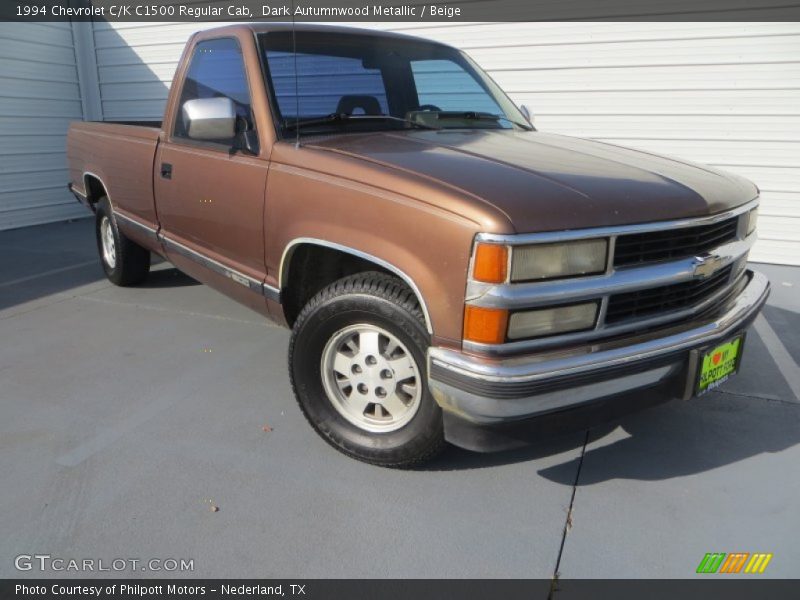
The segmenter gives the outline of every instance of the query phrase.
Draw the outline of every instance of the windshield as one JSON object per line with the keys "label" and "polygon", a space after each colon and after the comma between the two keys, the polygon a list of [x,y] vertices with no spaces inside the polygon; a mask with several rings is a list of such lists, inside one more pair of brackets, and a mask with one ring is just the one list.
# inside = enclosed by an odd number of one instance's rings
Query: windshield
{"label": "windshield", "polygon": [[524,117],[498,86],[465,55],[456,49],[429,42],[363,34],[297,31],[293,42],[291,30],[259,35],[268,86],[279,125],[285,134],[300,134],[407,129],[411,128],[432,129],[531,129]]}

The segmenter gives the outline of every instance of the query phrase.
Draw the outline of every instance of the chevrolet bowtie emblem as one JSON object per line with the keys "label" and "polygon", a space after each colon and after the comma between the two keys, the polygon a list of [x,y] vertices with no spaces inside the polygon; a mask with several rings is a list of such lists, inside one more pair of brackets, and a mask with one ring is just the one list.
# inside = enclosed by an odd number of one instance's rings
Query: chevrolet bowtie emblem
{"label": "chevrolet bowtie emblem", "polygon": [[694,265],[693,276],[698,279],[704,279],[715,273],[720,267],[722,265],[723,259],[717,255],[707,254],[705,255],[694,257]]}

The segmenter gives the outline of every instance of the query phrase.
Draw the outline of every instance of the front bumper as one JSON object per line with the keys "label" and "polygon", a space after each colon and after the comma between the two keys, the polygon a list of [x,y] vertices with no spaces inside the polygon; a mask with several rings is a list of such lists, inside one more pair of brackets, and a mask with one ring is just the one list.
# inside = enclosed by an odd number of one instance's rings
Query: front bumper
{"label": "front bumper", "polygon": [[446,438],[454,444],[474,450],[492,450],[515,446],[525,441],[524,426],[542,424],[572,416],[589,416],[590,421],[620,414],[655,403],[692,394],[698,351],[742,331],[750,325],[769,296],[769,283],[766,276],[748,270],[749,281],[737,295],[729,299],[715,313],[704,318],[624,339],[599,342],[568,349],[500,359],[477,356],[439,347],[430,348],[428,355],[429,389],[444,412]]}

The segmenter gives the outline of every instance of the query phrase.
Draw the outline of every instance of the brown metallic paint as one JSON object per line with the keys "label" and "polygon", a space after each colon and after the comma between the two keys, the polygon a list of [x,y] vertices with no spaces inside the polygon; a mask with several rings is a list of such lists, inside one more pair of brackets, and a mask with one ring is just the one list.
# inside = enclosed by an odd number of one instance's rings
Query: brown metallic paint
{"label": "brown metallic paint", "polygon": [[484,130],[421,131],[332,136],[313,144],[317,147],[430,178],[468,190],[474,196],[492,204],[508,218],[518,233],[551,231],[627,224],[703,216],[724,211],[752,200],[758,194],[755,186],[741,178],[706,167],[602,143],[540,132]]}
{"label": "brown metallic paint", "polygon": [[151,228],[153,224],[144,222],[130,213],[123,209],[116,207],[114,213],[116,217],[123,217],[135,222],[140,226],[133,226],[122,218],[116,218],[118,226],[122,228],[126,235],[128,237],[138,244],[153,251],[162,258],[166,258],[164,250],[158,242],[155,230]]}
{"label": "brown metallic paint", "polygon": [[85,176],[94,176],[103,183],[113,207],[121,206],[129,213],[145,223],[156,223],[156,216],[152,182],[153,161],[159,130],[154,128],[104,123],[85,123],[77,122],[70,125],[67,146],[67,152],[70,181],[85,192]]}
{"label": "brown metallic paint", "polygon": [[[355,181],[331,173],[301,168],[288,162],[335,166],[323,158],[317,163],[315,150],[282,143],[276,145],[268,183],[266,225],[268,268],[274,284],[285,248],[297,238],[312,238],[341,245],[385,261],[408,276],[417,285],[430,312],[432,329],[441,342],[451,346],[460,339],[467,266],[473,237],[481,229],[477,224],[447,211],[398,192]],[[281,283],[286,286],[287,276],[284,271]]]}
{"label": "brown metallic paint", "polygon": [[[277,140],[254,34],[288,28],[284,24],[234,25],[195,34],[187,45],[168,98],[162,133],[150,128],[97,123],[73,123],[68,138],[70,181],[83,191],[86,170],[100,177],[116,208],[205,256],[276,288],[289,285],[291,256],[297,240],[308,238],[342,246],[389,263],[414,282],[429,310],[436,345],[460,346],[465,286],[473,239],[477,232],[504,233],[550,231],[694,217],[716,213],[751,200],[758,192],[748,181],[712,169],[596,142],[542,133],[486,130],[345,134],[302,138],[300,148],[291,140]],[[234,154],[170,138],[188,58],[199,40],[235,36],[242,46],[260,145],[259,156]],[[281,305],[173,251],[168,256],[179,269],[285,324]],[[120,222],[122,230],[159,254],[161,246]],[[160,162],[173,164],[173,180],[160,179]],[[317,30],[319,26],[301,25],[300,29]]]}
{"label": "brown metallic paint", "polygon": [[[158,200],[160,229],[165,236],[248,276],[263,281],[265,276],[263,216],[264,210],[264,196],[268,167],[267,161],[257,157],[250,157],[239,154],[230,155],[227,151],[167,142],[159,146],[154,189]],[[172,164],[172,176],[169,180],[161,177],[158,167],[163,163]]]}

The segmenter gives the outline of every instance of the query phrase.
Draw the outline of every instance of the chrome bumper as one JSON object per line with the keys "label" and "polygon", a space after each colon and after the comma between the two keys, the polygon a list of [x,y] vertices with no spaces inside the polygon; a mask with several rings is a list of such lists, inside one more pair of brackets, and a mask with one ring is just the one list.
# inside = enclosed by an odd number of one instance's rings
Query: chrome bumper
{"label": "chrome bumper", "polygon": [[431,348],[428,353],[429,387],[436,401],[447,414],[478,425],[494,425],[573,408],[624,393],[658,386],[689,370],[690,350],[708,346],[747,327],[757,315],[769,295],[769,281],[760,273],[748,272],[749,281],[738,295],[728,300],[720,313],[703,321],[674,326],[661,331],[659,336],[630,340],[593,343],[566,351],[553,351],[500,359],[477,356],[439,347]]}

